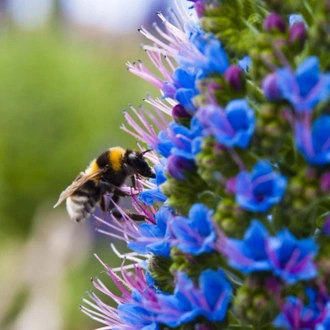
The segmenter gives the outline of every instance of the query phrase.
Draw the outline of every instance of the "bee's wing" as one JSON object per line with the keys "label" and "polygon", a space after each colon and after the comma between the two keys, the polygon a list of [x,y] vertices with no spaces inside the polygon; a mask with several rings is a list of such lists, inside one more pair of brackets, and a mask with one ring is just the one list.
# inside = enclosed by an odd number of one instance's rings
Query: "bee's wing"
{"label": "bee's wing", "polygon": [[69,197],[84,184],[90,180],[91,180],[101,175],[101,174],[105,171],[101,169],[97,169],[92,172],[87,174],[83,172],[81,172],[79,176],[75,179],[71,185],[69,186],[61,193],[59,198],[57,202],[54,206],[54,209],[66,199]]}

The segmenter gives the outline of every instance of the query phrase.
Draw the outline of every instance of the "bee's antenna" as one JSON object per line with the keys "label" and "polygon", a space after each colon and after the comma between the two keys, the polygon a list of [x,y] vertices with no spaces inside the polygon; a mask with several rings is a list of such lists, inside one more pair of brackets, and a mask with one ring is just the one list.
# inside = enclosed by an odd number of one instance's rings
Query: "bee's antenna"
{"label": "bee's antenna", "polygon": [[144,151],[141,153],[142,156],[147,153],[153,151],[153,149],[149,149]]}

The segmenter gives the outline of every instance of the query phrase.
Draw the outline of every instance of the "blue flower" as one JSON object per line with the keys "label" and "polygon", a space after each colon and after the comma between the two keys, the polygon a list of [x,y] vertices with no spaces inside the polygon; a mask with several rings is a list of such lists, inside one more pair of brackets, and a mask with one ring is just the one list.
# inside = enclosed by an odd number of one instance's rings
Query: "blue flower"
{"label": "blue flower", "polygon": [[[273,324],[276,328],[287,329],[296,329],[303,330],[314,329],[317,324],[323,320],[323,316],[320,312],[316,307],[315,302],[310,302],[306,307],[300,298],[293,296],[288,296],[284,305],[281,309],[282,311],[276,318],[273,322]],[[315,328],[321,330],[323,328]]]}
{"label": "blue flower", "polygon": [[168,229],[168,224],[173,217],[172,213],[168,207],[162,206],[158,211],[155,216],[156,220],[156,224],[146,223],[141,223],[138,228],[138,233],[140,236],[135,237],[135,240],[128,243],[128,247],[134,251],[141,254],[145,254],[150,252],[156,255],[160,255],[166,257],[170,257],[170,242],[169,244],[170,235]]}
{"label": "blue flower", "polygon": [[186,323],[192,321],[198,316],[203,316],[212,321],[222,321],[225,317],[230,299],[231,300],[232,288],[221,269],[216,271],[212,270],[207,270],[201,273],[199,279],[199,288],[195,287],[191,279],[184,273],[178,273],[177,278],[177,282],[174,295],[164,295],[158,296],[159,303],[165,311],[172,309],[172,312],[163,312],[158,315],[157,320],[159,323],[163,323],[171,327],[176,327],[183,323]]}
{"label": "blue flower", "polygon": [[196,74],[197,74],[196,70],[187,70],[179,67],[174,71],[173,75],[173,79],[175,82],[176,93],[173,96],[190,114],[194,114],[196,112],[196,108],[192,102],[193,97],[199,94],[195,86]]}
{"label": "blue flower", "polygon": [[212,221],[209,209],[202,204],[194,204],[189,212],[189,218],[179,216],[174,219],[171,224],[171,233],[173,234],[173,238],[171,241],[171,245],[177,247],[182,251],[190,254],[197,255],[211,251],[216,238],[216,234],[213,228]]}
{"label": "blue flower", "polygon": [[269,238],[267,241],[267,253],[274,273],[290,284],[293,284],[300,280],[308,280],[314,278],[317,274],[317,270],[313,260],[317,252],[317,246],[313,239],[297,239],[286,229],[277,233],[277,236]]}
{"label": "blue flower", "polygon": [[324,165],[330,162],[330,115],[323,115],[315,120],[311,130],[309,122],[307,125],[298,121],[296,124],[296,132],[295,137],[298,148],[310,164],[317,165]]}
{"label": "blue flower", "polygon": [[250,65],[251,67],[252,62],[251,58],[248,56],[246,56],[244,57],[238,61],[238,63],[239,67],[245,71],[246,72],[248,72]]}
{"label": "blue flower", "polygon": [[158,139],[159,141],[156,147],[156,149],[162,156],[166,158],[170,156],[171,154],[171,149],[172,149],[174,145],[170,138],[169,137],[167,132],[165,131],[160,131],[158,135]]}
{"label": "blue flower", "polygon": [[171,154],[193,161],[196,155],[200,150],[198,149],[199,145],[195,143],[195,140],[201,137],[202,133],[202,127],[196,117],[191,120],[190,129],[184,126],[176,123],[171,123],[169,128],[168,135],[173,144],[173,146],[171,150]]}
{"label": "blue flower", "polygon": [[195,47],[195,49],[182,49],[176,57],[180,65],[180,66],[191,69],[192,67],[199,71],[196,79],[201,79],[212,73],[216,72],[220,74],[223,74],[229,66],[229,62],[226,53],[222,47],[220,41],[211,34],[206,34],[197,26],[190,24],[187,29],[188,38]]}
{"label": "blue flower", "polygon": [[313,239],[304,239],[298,240],[287,230],[280,231],[276,236],[270,236],[264,226],[259,222],[254,220],[246,232],[243,240],[229,239],[226,243],[224,252],[228,259],[229,264],[243,273],[249,273],[259,271],[271,271],[276,275],[280,277],[289,284],[293,284],[300,280],[308,280],[316,276],[317,273],[316,268],[312,260],[315,256],[317,251],[317,246]]}
{"label": "blue flower", "polygon": [[207,105],[199,110],[198,117],[204,127],[203,134],[205,136],[214,135],[218,142],[225,146],[230,147],[236,146],[244,149],[248,146],[255,128],[255,120],[254,111],[251,109],[246,100],[242,99],[229,102],[224,111],[219,107],[215,105]]}
{"label": "blue flower", "polygon": [[257,271],[263,271],[270,270],[271,266],[269,260],[266,249],[267,239],[270,237],[265,227],[257,220],[253,220],[251,225],[245,233],[243,240],[233,239],[229,239],[226,243],[225,253],[231,266],[239,270],[243,273],[249,273]]}
{"label": "blue flower", "polygon": [[237,178],[236,189],[236,202],[244,209],[254,212],[265,212],[276,203],[280,202],[285,192],[287,181],[285,177],[274,171],[269,163],[265,161],[260,161],[253,167],[252,173],[248,173],[247,171],[240,172]]}
{"label": "blue flower", "polygon": [[164,183],[167,179],[164,173],[164,167],[161,165],[157,165],[154,167],[156,175],[156,179],[150,179],[150,182],[157,184],[157,188],[153,189],[146,189],[139,193],[139,195],[138,199],[148,205],[152,205],[156,202],[165,202],[167,198],[160,189],[160,185]]}
{"label": "blue flower", "polygon": [[[121,320],[125,322],[126,329],[147,330],[158,330],[160,329],[157,323],[153,322],[153,317],[148,311],[148,310],[135,304],[123,304],[118,306],[118,314]],[[123,328],[113,328],[114,330],[118,329],[118,330]],[[132,328],[128,328],[129,325]]]}
{"label": "blue flower", "polygon": [[329,98],[330,92],[330,73],[320,73],[319,60],[316,56],[312,56],[303,61],[299,66],[294,75],[289,68],[282,68],[276,71],[277,86],[281,94],[281,97],[291,103],[294,108],[299,112],[311,111],[319,102],[325,101]]}
{"label": "blue flower", "polygon": [[328,302],[325,307],[324,313],[325,315],[322,321],[317,324],[315,328],[315,330],[326,330],[330,329],[330,302]]}
{"label": "blue flower", "polygon": [[301,23],[301,22],[306,24],[302,16],[298,14],[293,14],[289,16],[289,25],[292,26],[297,23]]}

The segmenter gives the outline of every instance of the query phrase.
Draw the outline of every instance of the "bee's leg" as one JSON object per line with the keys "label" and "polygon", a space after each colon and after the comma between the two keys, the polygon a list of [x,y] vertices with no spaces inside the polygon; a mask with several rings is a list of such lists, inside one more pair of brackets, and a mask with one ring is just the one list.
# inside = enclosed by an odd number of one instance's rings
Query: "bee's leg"
{"label": "bee's leg", "polygon": [[101,179],[98,183],[99,188],[100,188],[105,191],[108,192],[112,192],[114,191],[116,187],[112,184],[106,181]]}
{"label": "bee's leg", "polygon": [[121,196],[118,194],[114,193],[111,197],[110,203],[108,205],[107,209],[110,213],[114,208],[115,210],[115,205],[118,205],[118,203],[120,199]]}
{"label": "bee's leg", "polygon": [[122,197],[130,196],[130,194],[128,193],[123,192],[120,188],[106,181],[101,179],[98,184],[98,185],[103,191],[116,194]]}
{"label": "bee's leg", "polygon": [[99,203],[100,209],[103,211],[101,212],[106,212],[106,202],[104,194],[103,196],[101,196]]}
{"label": "bee's leg", "polygon": [[130,179],[131,177],[131,182],[132,186],[134,189],[135,191],[136,189],[136,180],[134,175],[131,175]]}
{"label": "bee's leg", "polygon": [[[134,221],[144,221],[146,220],[146,216],[144,215],[138,214],[131,211],[125,209],[124,211],[127,216],[128,216]],[[111,213],[115,218],[119,220],[123,218],[122,213],[119,212],[117,208],[113,208],[115,209],[112,209]]]}

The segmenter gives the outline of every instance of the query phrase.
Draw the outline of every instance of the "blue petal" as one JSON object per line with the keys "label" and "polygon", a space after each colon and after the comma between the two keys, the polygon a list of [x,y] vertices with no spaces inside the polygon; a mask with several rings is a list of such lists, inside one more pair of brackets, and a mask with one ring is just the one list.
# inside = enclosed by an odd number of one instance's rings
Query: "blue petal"
{"label": "blue petal", "polygon": [[296,79],[298,83],[301,96],[305,97],[318,82],[319,80],[319,61],[317,57],[313,56],[308,58],[305,61],[300,64],[296,71]]}
{"label": "blue petal", "polygon": [[195,76],[196,75],[192,74],[186,70],[181,68],[178,68],[174,71],[173,76],[174,80],[178,82],[181,88],[195,89]]}
{"label": "blue petal", "polygon": [[167,197],[161,192],[159,188],[155,189],[146,190],[142,191],[139,195],[138,200],[143,202],[147,205],[152,205],[156,202],[165,202],[167,199]]}
{"label": "blue petal", "polygon": [[176,91],[175,95],[175,99],[191,114],[193,114],[196,112],[196,108],[193,103],[192,100],[197,94],[197,92],[193,89],[184,88],[180,88]]}
{"label": "blue petal", "polygon": [[266,243],[265,241],[269,234],[263,224],[257,220],[253,220],[252,223],[246,232],[244,236],[244,241],[243,246],[246,256],[255,260],[262,260],[267,259],[266,248]]}
{"label": "blue petal", "polygon": [[[232,293],[232,289],[229,283],[226,279],[226,277],[222,270],[215,271],[210,269],[202,272],[199,278],[199,285],[208,303],[208,306],[214,311],[214,307],[215,308],[220,296],[224,294],[229,297]],[[222,315],[221,319],[217,319],[220,321],[224,318],[227,308],[226,304],[219,306],[222,311]]]}

